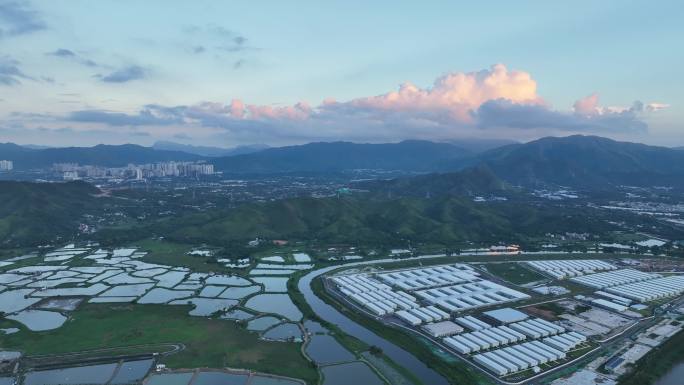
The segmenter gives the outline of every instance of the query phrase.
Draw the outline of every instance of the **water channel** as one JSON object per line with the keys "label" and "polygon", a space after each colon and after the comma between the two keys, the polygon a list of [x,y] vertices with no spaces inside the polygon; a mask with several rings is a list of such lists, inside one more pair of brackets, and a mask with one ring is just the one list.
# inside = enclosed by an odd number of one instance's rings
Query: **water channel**
{"label": "water channel", "polygon": [[[365,261],[327,267],[310,272],[301,278],[297,286],[304,296],[306,301],[316,314],[326,321],[336,325],[344,332],[370,345],[374,345],[382,349],[385,354],[396,363],[409,370],[425,384],[438,385],[445,385],[449,384],[447,379],[405,350],[379,336],[361,325],[353,321],[315,295],[311,287],[312,280],[333,270],[341,268],[372,264],[396,262],[398,260],[384,259],[386,260]],[[410,259],[401,259],[405,261]],[[419,259],[420,257],[411,259]]]}
{"label": "water channel", "polygon": [[684,376],[684,362],[682,362],[669,369],[671,370],[658,379],[653,385],[678,385],[682,383],[682,379]]}

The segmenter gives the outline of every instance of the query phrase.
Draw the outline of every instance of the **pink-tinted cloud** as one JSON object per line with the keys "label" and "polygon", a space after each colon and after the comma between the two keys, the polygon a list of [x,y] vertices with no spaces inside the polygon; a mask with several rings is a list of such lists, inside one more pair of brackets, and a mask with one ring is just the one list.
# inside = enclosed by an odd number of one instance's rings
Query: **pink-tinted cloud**
{"label": "pink-tinted cloud", "polygon": [[573,108],[575,113],[586,116],[598,115],[600,112],[598,102],[599,104],[599,96],[596,92],[586,97],[578,100],[574,103]]}
{"label": "pink-tinted cloud", "polygon": [[[430,87],[421,87],[405,82],[397,90],[374,96],[356,98],[348,101],[337,101],[330,97],[314,108],[305,102],[284,106],[248,104],[239,99],[234,99],[229,103],[206,102],[191,106],[164,107],[160,106],[147,106],[138,114],[126,119],[120,116],[111,116],[118,122],[141,122],[146,125],[157,116],[165,117],[159,124],[172,124],[178,122],[190,126],[199,126],[224,130],[230,134],[245,136],[258,135],[259,141],[267,141],[271,138],[298,138],[304,140],[395,140],[409,138],[435,139],[440,140],[464,136],[480,136],[484,130],[515,138],[522,128],[548,135],[560,132],[633,132],[647,130],[640,115],[666,108],[665,104],[635,102],[631,107],[605,107],[600,105],[598,93],[592,94],[575,102],[572,110],[554,110],[537,93],[537,83],[528,72],[507,69],[503,64],[497,64],[488,69],[475,72],[452,72],[437,78]],[[79,113],[81,120],[96,115]]]}
{"label": "pink-tinted cloud", "polygon": [[647,111],[655,112],[658,111],[669,108],[670,106],[670,104],[660,103],[650,103],[645,106],[645,107]]}
{"label": "pink-tinted cloud", "polygon": [[431,88],[421,88],[407,82],[401,85],[399,90],[376,96],[355,99],[347,103],[351,106],[358,108],[405,112],[410,111],[431,112],[441,112],[458,121],[465,122],[471,122],[470,111],[476,109],[484,102],[495,99],[505,99],[513,102],[534,104],[542,102],[536,91],[538,86],[529,73],[518,71],[510,71],[502,64],[496,64],[489,69],[476,72],[464,73],[460,72],[450,73],[437,78]]}

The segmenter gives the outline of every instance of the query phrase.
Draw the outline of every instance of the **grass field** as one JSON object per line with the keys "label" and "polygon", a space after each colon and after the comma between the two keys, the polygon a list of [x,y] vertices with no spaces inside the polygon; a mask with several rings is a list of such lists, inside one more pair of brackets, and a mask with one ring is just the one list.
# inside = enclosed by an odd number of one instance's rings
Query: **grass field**
{"label": "grass field", "polygon": [[497,276],[513,284],[524,284],[545,279],[544,276],[532,270],[517,263],[491,263],[486,265],[486,269],[492,274]]}
{"label": "grass field", "polygon": [[82,306],[62,328],[46,332],[29,332],[24,329],[16,334],[0,336],[0,346],[4,349],[17,349],[29,354],[52,354],[111,347],[166,343],[183,343],[186,347],[185,351],[165,357],[162,361],[172,368],[212,367],[217,368],[225,367],[242,368],[299,378],[316,385],[318,378],[317,370],[301,355],[300,344],[262,341],[256,334],[247,331],[238,324],[229,321],[187,316],[188,308],[184,306],[150,305],[97,305],[89,304]]}

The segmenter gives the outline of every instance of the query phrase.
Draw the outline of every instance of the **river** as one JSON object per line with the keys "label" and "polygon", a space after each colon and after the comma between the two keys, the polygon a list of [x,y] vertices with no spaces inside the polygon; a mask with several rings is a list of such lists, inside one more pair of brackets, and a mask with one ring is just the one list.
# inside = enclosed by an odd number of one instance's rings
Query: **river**
{"label": "river", "polygon": [[301,278],[297,286],[304,296],[306,301],[316,314],[322,319],[337,326],[346,333],[370,345],[374,345],[382,349],[385,354],[396,363],[412,372],[422,383],[432,385],[448,385],[449,381],[410,353],[348,318],[333,307],[327,304],[323,300],[316,296],[311,288],[311,282],[317,277],[330,271],[344,267],[351,267],[361,265],[382,263],[397,262],[397,260],[377,260],[373,261],[365,261],[327,267],[310,272]]}
{"label": "river", "polygon": [[668,372],[655,382],[654,385],[678,385],[682,384],[682,378],[684,378],[684,362],[683,362],[676,365]]}

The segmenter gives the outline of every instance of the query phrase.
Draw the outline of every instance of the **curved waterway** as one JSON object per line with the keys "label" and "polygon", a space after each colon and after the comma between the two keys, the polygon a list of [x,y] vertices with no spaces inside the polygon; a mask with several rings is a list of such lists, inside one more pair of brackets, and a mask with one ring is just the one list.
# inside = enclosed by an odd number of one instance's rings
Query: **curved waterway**
{"label": "curved waterway", "polygon": [[682,377],[684,377],[684,361],[674,366],[671,370],[656,381],[654,385],[676,385],[681,384]]}
{"label": "curved waterway", "polygon": [[[345,316],[333,307],[327,304],[315,294],[311,288],[311,282],[317,277],[336,269],[371,264],[397,262],[398,260],[387,259],[381,260],[355,262],[347,264],[332,266],[312,271],[301,278],[297,286],[309,305],[318,316],[326,321],[336,325],[344,332],[368,344],[377,346],[382,349],[384,353],[396,363],[409,370],[425,384],[436,385],[448,385],[449,383],[447,379],[429,367],[410,353],[381,337]],[[432,258],[438,256],[425,256],[411,259]],[[400,259],[405,261],[410,259]]]}

